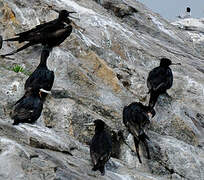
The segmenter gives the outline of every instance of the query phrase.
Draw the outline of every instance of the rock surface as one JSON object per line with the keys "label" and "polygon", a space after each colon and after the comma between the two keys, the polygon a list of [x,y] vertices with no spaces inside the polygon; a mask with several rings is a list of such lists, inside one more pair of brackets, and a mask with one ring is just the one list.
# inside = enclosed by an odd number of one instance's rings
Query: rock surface
{"label": "rock surface", "polygon": [[[28,49],[9,58],[0,59],[0,175],[0,179],[23,180],[78,180],[85,179],[90,180],[94,179],[127,180],[162,180],[166,179],[181,180],[204,180],[204,60],[204,54],[197,47],[186,31],[171,24],[160,16],[152,12],[140,3],[134,0],[43,0],[39,1],[11,0],[0,0],[0,34],[5,38],[13,36],[17,33],[31,28],[38,24],[55,18],[57,14],[49,8],[75,10],[81,21],[75,21],[80,27],[84,28],[85,32],[75,29],[69,38],[59,47],[54,48],[48,60],[48,65],[55,73],[55,80],[51,95],[46,100],[42,115],[34,125],[24,124],[13,126],[9,115],[13,105],[24,93],[23,86],[28,74],[34,70],[39,63],[41,47],[37,46]],[[168,92],[169,96],[160,96],[156,108],[157,115],[152,119],[147,132],[151,140],[149,143],[152,160],[148,160],[142,145],[141,150],[143,164],[139,163],[137,156],[116,136],[119,130],[126,131],[122,121],[122,110],[124,106],[134,101],[140,101],[147,104],[149,97],[147,93],[146,80],[148,72],[159,64],[160,57],[166,57],[183,65],[171,67],[175,78],[173,86]],[[112,131],[115,150],[112,157],[106,167],[106,175],[100,177],[100,173],[91,171],[92,166],[90,161],[88,145],[95,130],[83,125],[98,118],[103,119]],[[4,43],[0,53],[9,52],[19,47],[18,43]],[[16,73],[11,69],[17,64],[25,68],[23,72]],[[126,132],[126,141],[134,148],[132,137]]]}

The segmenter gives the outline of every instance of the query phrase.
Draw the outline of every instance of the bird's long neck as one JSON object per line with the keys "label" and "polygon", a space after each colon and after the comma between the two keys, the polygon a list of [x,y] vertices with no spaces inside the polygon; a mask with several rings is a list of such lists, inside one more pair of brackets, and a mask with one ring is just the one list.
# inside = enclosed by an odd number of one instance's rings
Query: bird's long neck
{"label": "bird's long neck", "polygon": [[40,62],[39,66],[43,67],[47,67],[47,59],[49,55],[50,52],[47,50],[42,50]]}
{"label": "bird's long neck", "polygon": [[98,127],[96,125],[95,130],[95,134],[97,134],[103,132],[104,128]]}
{"label": "bird's long neck", "polygon": [[58,18],[59,23],[60,22],[65,22],[69,24],[70,22],[71,24],[71,21],[68,17],[60,16]]}

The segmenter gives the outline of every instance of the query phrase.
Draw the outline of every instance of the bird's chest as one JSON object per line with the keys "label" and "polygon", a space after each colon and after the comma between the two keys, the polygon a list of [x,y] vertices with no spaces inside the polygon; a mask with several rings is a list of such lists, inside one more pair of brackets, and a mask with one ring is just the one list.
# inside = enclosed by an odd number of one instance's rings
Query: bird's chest
{"label": "bird's chest", "polygon": [[38,71],[37,75],[39,79],[43,79],[41,80],[46,79],[50,76],[50,74],[51,72],[47,69],[43,69],[39,71]]}

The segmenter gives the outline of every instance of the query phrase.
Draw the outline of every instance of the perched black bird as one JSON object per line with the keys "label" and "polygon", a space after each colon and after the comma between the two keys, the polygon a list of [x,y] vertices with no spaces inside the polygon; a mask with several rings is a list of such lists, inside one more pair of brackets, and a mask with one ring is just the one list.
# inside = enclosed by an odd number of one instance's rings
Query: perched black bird
{"label": "perched black bird", "polygon": [[33,123],[40,117],[43,107],[43,102],[40,96],[40,93],[39,88],[36,87],[36,88],[29,87],[25,93],[23,97],[16,102],[13,110],[11,113],[11,118],[14,119],[13,125],[17,125],[20,123]]}
{"label": "perched black bird", "polygon": [[169,66],[172,65],[181,65],[180,63],[174,64],[170,60],[166,58],[162,58],[160,61],[160,66],[155,68],[149,72],[149,74],[147,80],[147,86],[149,90],[150,95],[149,106],[153,108],[155,105],[159,95],[167,92],[166,91],[166,90],[171,88],[173,83],[173,75],[171,70]]}
{"label": "perched black bird", "polygon": [[71,34],[72,30],[72,24],[71,26],[72,21],[68,18],[70,13],[76,13],[74,12],[70,12],[66,10],[61,10],[57,19],[54,20],[43,24],[38,25],[34,28],[30,30],[17,34],[16,35],[17,37],[12,38],[4,40],[2,41],[17,41],[20,43],[24,42],[28,42],[28,43],[16,50],[12,52],[7,54],[1,55],[1,57],[12,55],[29,47],[36,44],[41,44],[50,48],[57,46],[60,44]]}
{"label": "perched black bird", "polygon": [[105,174],[105,167],[104,169],[105,164],[110,158],[112,150],[112,143],[111,136],[106,132],[104,128],[105,124],[103,121],[98,119],[94,121],[95,127],[95,134],[92,139],[90,146],[90,154],[92,162],[94,166],[92,170],[95,171],[99,170],[101,172],[101,176]]}
{"label": "perched black bird", "polygon": [[144,106],[142,103],[138,102],[134,102],[129,105],[124,107],[123,110],[123,122],[124,124],[127,128],[129,132],[133,135],[134,139],[135,147],[138,158],[140,163],[142,163],[139,153],[139,145],[140,141],[142,141],[146,148],[147,154],[148,159],[150,159],[150,155],[148,145],[146,139],[150,140],[149,139],[148,136],[145,134],[144,129],[146,125],[150,123],[150,122],[149,118],[151,114],[152,118],[155,114],[155,113],[154,109],[153,109],[148,106]]}
{"label": "perched black bird", "polygon": [[[38,86],[42,92],[41,93],[42,100],[44,100],[47,95],[47,94],[51,89],[53,85],[54,79],[54,72],[49,70],[46,63],[49,56],[49,50],[45,49],[43,49],[41,54],[41,58],[40,63],[36,69],[29,77],[26,81],[24,87],[27,92],[27,89],[31,87],[35,87]],[[43,90],[47,91],[46,93],[44,92],[43,91]]]}

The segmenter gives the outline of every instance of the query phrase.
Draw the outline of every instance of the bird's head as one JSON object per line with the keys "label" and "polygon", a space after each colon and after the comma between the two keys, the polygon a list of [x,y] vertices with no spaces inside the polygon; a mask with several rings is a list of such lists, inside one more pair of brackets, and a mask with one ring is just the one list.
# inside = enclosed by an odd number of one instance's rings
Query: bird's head
{"label": "bird's head", "polygon": [[99,119],[95,120],[94,119],[94,123],[95,127],[97,127],[101,129],[104,129],[105,124],[104,121],[103,121]]}
{"label": "bird's head", "polygon": [[190,7],[187,7],[186,10],[186,12],[189,12],[189,14],[191,10]]}
{"label": "bird's head", "polygon": [[59,12],[59,19],[63,19],[61,20],[68,18],[71,13],[77,13],[73,11],[62,10],[60,11]]}
{"label": "bird's head", "polygon": [[169,59],[167,58],[164,58],[160,59],[160,66],[163,67],[167,67],[171,65],[182,65],[179,63],[171,63],[173,62]]}
{"label": "bird's head", "polygon": [[165,67],[167,67],[171,65],[172,63],[172,61],[171,60],[166,58],[162,58],[160,61],[160,66]]}
{"label": "bird's head", "polygon": [[88,126],[95,126],[95,131],[100,131],[104,130],[105,125],[104,121],[103,121],[99,119],[95,120],[91,123],[87,123],[83,125]]}

